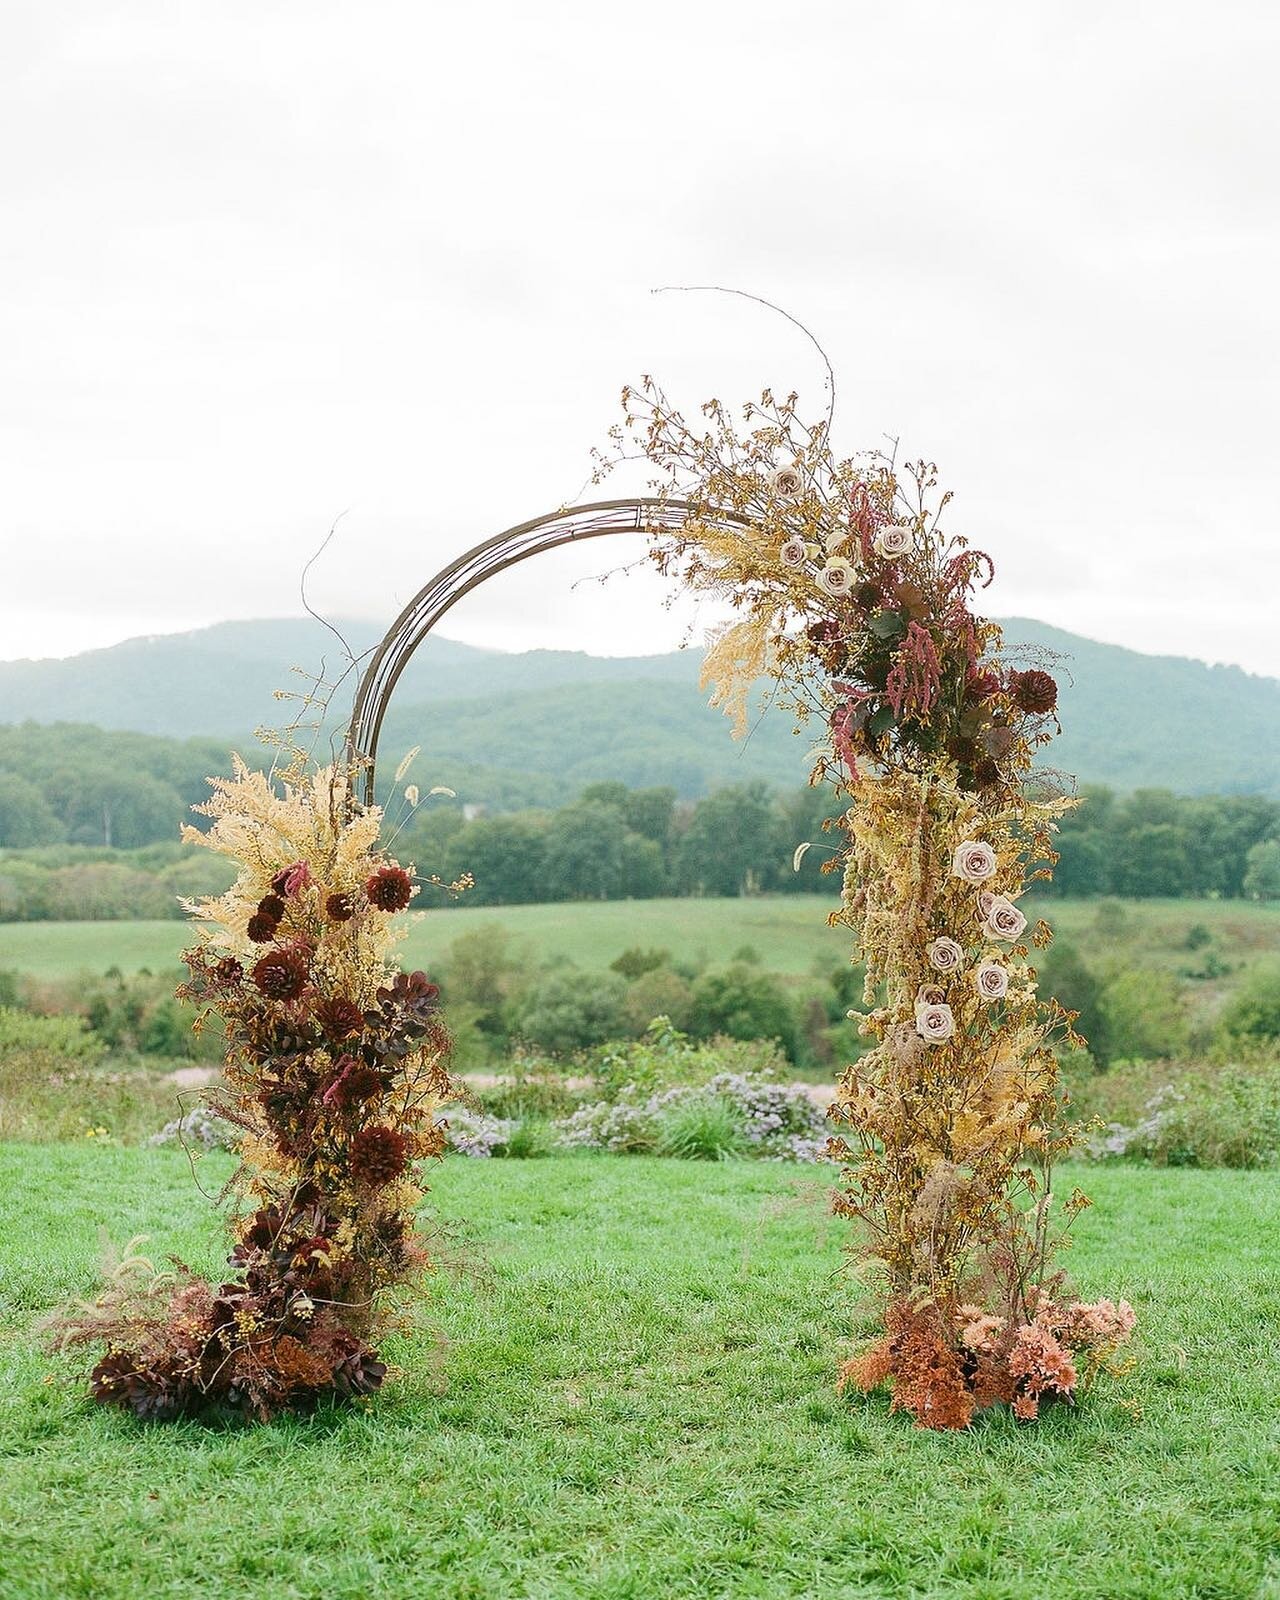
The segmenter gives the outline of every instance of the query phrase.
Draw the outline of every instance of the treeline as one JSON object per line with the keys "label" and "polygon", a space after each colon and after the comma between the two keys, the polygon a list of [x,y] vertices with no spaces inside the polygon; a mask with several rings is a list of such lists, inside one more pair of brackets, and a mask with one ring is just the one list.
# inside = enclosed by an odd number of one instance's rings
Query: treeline
{"label": "treeline", "polygon": [[190,805],[208,799],[207,775],[226,770],[229,755],[224,741],[209,739],[177,740],[73,724],[42,724],[0,725],[0,849],[11,850],[63,844],[129,850],[174,840],[183,821],[191,820]]}
{"label": "treeline", "polygon": [[[589,785],[574,801],[554,811],[532,810],[466,820],[456,807],[422,813],[396,842],[397,853],[416,863],[420,877],[435,873],[449,882],[467,873],[475,880],[467,903],[488,905],[700,895],[733,896],[767,892],[812,892],[835,882],[819,870],[836,846],[821,829],[833,807],[828,793],[813,788],[777,795],[761,782],[725,787],[696,802],[680,802],[673,788],[629,789],[617,781]],[[797,844],[813,841],[798,870],[792,868]]]}
{"label": "treeline", "polygon": [[1280,803],[1258,796],[1181,797],[1163,789],[1143,789],[1122,797],[1107,787],[1087,786],[1082,789],[1083,804],[1062,819],[1059,847],[1061,856],[1050,891],[1063,896],[1084,897],[1113,895],[1128,898],[1243,898],[1267,900],[1280,898]]}
{"label": "treeline", "polygon": [[[487,906],[575,901],[836,891],[836,879],[821,872],[840,840],[822,827],[833,806],[825,789],[775,793],[759,782],[727,787],[697,801],[679,801],[673,788],[632,789],[610,781],[591,785],[567,805],[468,818],[458,802],[433,802],[402,818],[393,811],[387,829],[397,855],[416,864],[421,880],[474,878],[466,903]],[[1084,791],[1084,804],[1063,819],[1055,881],[1035,891],[1073,897],[1280,899],[1280,804],[1258,797],[1185,798],[1150,789],[1124,797],[1095,786]],[[231,871],[220,858],[176,843],[171,828],[164,843],[125,848],[63,843],[0,851],[0,920],[131,920],[180,916],[178,897],[223,892]],[[797,845],[812,845],[795,867]]]}

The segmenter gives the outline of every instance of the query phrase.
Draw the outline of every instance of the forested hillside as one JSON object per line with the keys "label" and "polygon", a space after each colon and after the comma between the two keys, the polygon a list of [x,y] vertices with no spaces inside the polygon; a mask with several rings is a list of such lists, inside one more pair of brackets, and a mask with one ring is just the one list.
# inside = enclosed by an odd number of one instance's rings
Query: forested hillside
{"label": "forested hillside", "polygon": [[[633,786],[670,785],[682,798],[696,798],[727,782],[762,780],[786,789],[805,781],[809,742],[782,713],[764,713],[746,744],[736,744],[698,686],[699,658],[693,651],[641,658],[603,658],[556,650],[504,655],[433,637],[414,658],[399,685],[386,723],[384,753],[394,760],[411,745],[422,745],[418,776],[457,789],[464,799],[504,809],[559,803],[590,782],[618,779]],[[94,734],[76,734],[81,754],[69,754],[66,736],[11,732],[16,724],[69,722],[184,739],[174,770],[225,765],[228,746],[250,746],[254,727],[284,721],[289,709],[272,698],[272,688],[299,684],[288,664],[335,665],[335,642],[312,621],[230,623],[193,633],[142,639],[61,661],[0,663],[0,722],[11,729],[0,741],[0,771],[42,785],[41,772],[104,760],[125,770],[140,747],[123,743],[111,749]],[[1024,618],[1005,623],[1010,644],[1058,654],[1064,736],[1052,747],[1051,760],[1082,779],[1127,791],[1150,786],[1184,794],[1280,794],[1280,682],[1183,658],[1150,656],[1093,642]],[[377,630],[368,624],[343,624],[356,650],[374,643]],[[335,728],[350,705],[350,683],[335,698]]]}

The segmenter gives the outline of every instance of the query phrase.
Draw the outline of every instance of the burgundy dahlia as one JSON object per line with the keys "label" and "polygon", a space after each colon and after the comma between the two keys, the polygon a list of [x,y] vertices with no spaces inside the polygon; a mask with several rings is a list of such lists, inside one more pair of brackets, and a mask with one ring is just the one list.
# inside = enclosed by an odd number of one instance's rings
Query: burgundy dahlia
{"label": "burgundy dahlia", "polygon": [[1013,698],[1020,709],[1029,714],[1048,714],[1057,707],[1058,685],[1052,675],[1040,669],[1031,669],[1013,674],[1012,679]]}
{"label": "burgundy dahlia", "polygon": [[328,896],[325,906],[326,913],[330,920],[337,922],[344,922],[351,919],[356,911],[350,896],[344,893],[333,893]]}
{"label": "burgundy dahlia", "polygon": [[253,981],[264,996],[275,1001],[286,1002],[296,999],[306,986],[308,974],[307,963],[296,950],[275,950],[262,957],[253,968]]}
{"label": "burgundy dahlia", "polygon": [[335,1062],[333,1076],[323,1092],[322,1097],[324,1105],[345,1108],[361,1104],[379,1095],[384,1087],[382,1077],[375,1069],[348,1055]]}
{"label": "burgundy dahlia", "polygon": [[379,910],[390,913],[401,911],[410,903],[412,886],[408,873],[399,866],[383,866],[367,880],[365,887],[370,904]]}
{"label": "burgundy dahlia", "polygon": [[259,902],[257,910],[259,915],[269,918],[275,922],[279,922],[283,917],[286,909],[284,900],[277,894],[271,893],[266,896]]}
{"label": "burgundy dahlia", "polygon": [[316,1015],[318,1023],[328,1039],[335,1041],[346,1039],[361,1031],[364,1024],[363,1013],[354,1003],[344,997],[338,996],[324,1001],[317,1009]]}
{"label": "burgundy dahlia", "polygon": [[247,935],[251,942],[260,944],[269,943],[275,938],[278,927],[278,920],[257,911],[249,920],[247,927]]}
{"label": "burgundy dahlia", "polygon": [[351,1142],[349,1159],[351,1172],[357,1181],[374,1188],[382,1187],[400,1176],[407,1165],[408,1137],[390,1126],[375,1124],[362,1129]]}
{"label": "burgundy dahlia", "polygon": [[1000,691],[1001,683],[998,674],[989,668],[975,668],[969,672],[965,685],[965,699],[975,704],[987,699]]}

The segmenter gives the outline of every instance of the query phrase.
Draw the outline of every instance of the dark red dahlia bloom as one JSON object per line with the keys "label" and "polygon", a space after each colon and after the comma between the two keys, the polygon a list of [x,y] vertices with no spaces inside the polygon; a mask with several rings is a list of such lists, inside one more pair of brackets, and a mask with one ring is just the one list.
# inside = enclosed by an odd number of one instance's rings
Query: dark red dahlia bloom
{"label": "dark red dahlia bloom", "polygon": [[325,1106],[335,1106],[342,1109],[361,1104],[379,1095],[384,1087],[381,1075],[373,1068],[348,1055],[335,1062],[333,1077],[323,1092],[322,1099]]}
{"label": "dark red dahlia bloom", "polygon": [[267,999],[284,1002],[296,999],[306,986],[308,975],[307,963],[296,950],[277,950],[269,953],[257,961],[252,974],[254,983]]}
{"label": "dark red dahlia bloom", "polygon": [[998,693],[1001,687],[1001,682],[998,674],[990,668],[975,668],[969,672],[965,685],[965,699],[971,703],[976,704]]}
{"label": "dark red dahlia bloom", "polygon": [[365,887],[370,904],[379,910],[390,913],[401,911],[410,903],[412,887],[409,875],[403,868],[396,866],[383,866],[367,880]]}
{"label": "dark red dahlia bloom", "polygon": [[1048,714],[1056,708],[1058,695],[1058,684],[1051,674],[1039,669],[1031,669],[1013,674],[1011,685],[1015,702],[1027,714]]}
{"label": "dark red dahlia bloom", "polygon": [[357,1182],[376,1188],[386,1185],[401,1175],[407,1166],[408,1150],[408,1137],[390,1126],[375,1124],[362,1129],[351,1142],[349,1157],[350,1169]]}
{"label": "dark red dahlia bloom", "polygon": [[324,1000],[316,1010],[317,1021],[328,1039],[338,1041],[348,1038],[360,1032],[364,1024],[363,1013],[354,1003],[344,997],[339,996]]}
{"label": "dark red dahlia bloom", "polygon": [[283,917],[286,909],[284,900],[277,894],[273,893],[264,897],[258,904],[258,914],[279,922]]}
{"label": "dark red dahlia bloom", "polygon": [[326,914],[330,920],[337,922],[344,922],[351,919],[356,911],[350,896],[344,893],[333,893],[328,896],[325,905]]}
{"label": "dark red dahlia bloom", "polygon": [[278,928],[278,920],[259,912],[250,917],[247,927],[247,935],[251,942],[260,944],[269,943],[275,938]]}

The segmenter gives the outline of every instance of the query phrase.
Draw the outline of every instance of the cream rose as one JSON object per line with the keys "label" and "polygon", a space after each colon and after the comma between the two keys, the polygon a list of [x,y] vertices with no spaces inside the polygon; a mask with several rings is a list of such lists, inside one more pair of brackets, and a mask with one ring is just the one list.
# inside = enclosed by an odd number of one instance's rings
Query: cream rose
{"label": "cream rose", "polygon": [[803,566],[808,556],[808,548],[805,541],[798,535],[793,535],[782,544],[779,551],[779,558],[782,565],[790,570],[797,570]]}
{"label": "cream rose", "polygon": [[996,853],[987,842],[979,840],[970,840],[962,843],[955,848],[952,860],[952,874],[972,884],[985,882],[995,874],[998,864]]}
{"label": "cream rose", "polygon": [[1008,942],[1018,939],[1027,926],[1027,918],[1007,897],[997,895],[993,897],[990,907],[987,911],[982,932],[990,939]]}
{"label": "cream rose", "polygon": [[991,962],[983,964],[976,969],[973,975],[974,984],[981,998],[987,1001],[994,1001],[1004,998],[1009,989],[1009,975],[1007,969],[999,963]]}
{"label": "cream rose", "polygon": [[916,1030],[919,1036],[930,1044],[945,1042],[954,1035],[955,1025],[952,1009],[946,1003],[917,1006],[915,1014]]}
{"label": "cream rose", "polygon": [[777,497],[787,499],[794,498],[802,493],[804,486],[803,474],[795,464],[778,468],[770,474],[768,481],[770,488]]}
{"label": "cream rose", "polygon": [[818,574],[816,580],[819,588],[832,597],[841,598],[847,595],[852,590],[856,575],[853,566],[847,559],[840,557],[832,557]]}
{"label": "cream rose", "polygon": [[908,552],[913,545],[915,529],[909,524],[890,524],[880,528],[876,533],[873,541],[874,547],[878,554],[887,559],[894,559]]}
{"label": "cream rose", "polygon": [[949,974],[960,971],[964,963],[964,953],[962,947],[954,940],[945,936],[934,939],[926,948],[926,955],[931,966],[940,973]]}

